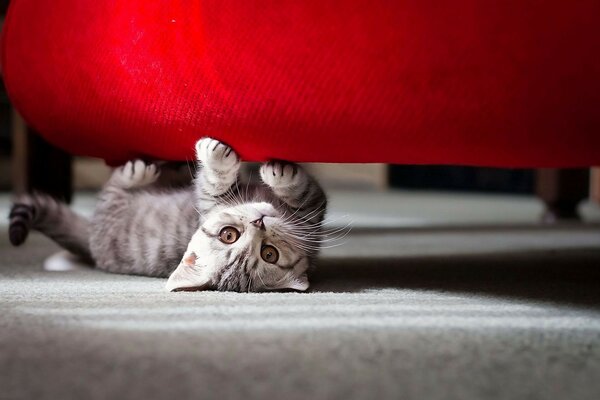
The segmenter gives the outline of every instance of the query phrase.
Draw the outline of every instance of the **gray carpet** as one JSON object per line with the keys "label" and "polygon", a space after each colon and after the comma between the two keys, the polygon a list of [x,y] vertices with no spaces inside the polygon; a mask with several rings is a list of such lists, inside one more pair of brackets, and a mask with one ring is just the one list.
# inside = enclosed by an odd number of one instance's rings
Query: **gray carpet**
{"label": "gray carpet", "polygon": [[345,245],[325,252],[310,294],[280,293],[259,294],[162,292],[164,280],[106,274],[98,271],[44,272],[40,262],[57,248],[43,237],[33,235],[24,248],[14,249],[8,245],[4,226],[0,238],[0,399],[185,399],[189,398],[248,399],[284,398],[289,399],[600,399],[600,224],[543,229],[532,224],[451,226],[411,228],[387,226],[378,230],[360,222]]}

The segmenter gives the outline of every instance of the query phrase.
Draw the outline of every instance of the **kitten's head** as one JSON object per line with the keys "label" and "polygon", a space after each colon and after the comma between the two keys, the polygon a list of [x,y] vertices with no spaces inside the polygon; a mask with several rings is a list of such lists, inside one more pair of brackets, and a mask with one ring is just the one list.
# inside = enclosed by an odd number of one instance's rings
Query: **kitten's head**
{"label": "kitten's head", "polygon": [[316,254],[316,250],[299,238],[297,224],[285,217],[269,203],[248,203],[231,207],[218,208],[209,213],[205,221],[194,235],[180,264],[170,276],[166,287],[169,291],[180,290],[216,290],[246,292],[244,291],[292,290],[305,291],[309,286],[307,271]]}

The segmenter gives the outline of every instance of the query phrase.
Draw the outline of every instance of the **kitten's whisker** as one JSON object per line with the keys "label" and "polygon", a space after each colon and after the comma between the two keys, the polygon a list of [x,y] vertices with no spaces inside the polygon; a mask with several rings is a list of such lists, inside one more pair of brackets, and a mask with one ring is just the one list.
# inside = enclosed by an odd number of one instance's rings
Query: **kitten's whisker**
{"label": "kitten's whisker", "polygon": [[340,240],[346,237],[351,231],[351,226],[341,228],[334,233],[329,236],[321,237],[309,237],[308,235],[300,236],[297,234],[290,233],[290,241],[295,245],[300,247],[316,249],[321,248],[323,244],[335,242]]}
{"label": "kitten's whisker", "polygon": [[239,183],[240,185],[240,181],[238,178],[236,181],[236,190],[238,199],[242,202],[244,202],[244,197],[240,188]]}
{"label": "kitten's whisker", "polygon": [[225,192],[221,197],[223,203],[229,207],[234,207],[238,205],[244,203],[239,200],[239,199],[235,197],[235,194],[233,190],[233,186]]}
{"label": "kitten's whisker", "polygon": [[347,225],[335,228],[325,229],[321,229],[318,227],[307,229],[284,228],[284,231],[291,234],[300,235],[303,237],[319,236],[325,237],[333,235],[337,233],[345,230],[349,228],[352,228],[351,224],[345,224]]}
{"label": "kitten's whisker", "polygon": [[329,249],[342,246],[346,244],[348,242],[341,242],[343,243],[339,243],[326,246],[320,246],[320,249]]}
{"label": "kitten's whisker", "polygon": [[291,271],[289,271],[285,273],[279,280],[275,281],[275,284],[272,286],[276,286],[285,280],[289,279],[290,275],[291,275]]}
{"label": "kitten's whisker", "polygon": [[248,194],[249,186],[252,176],[252,171],[250,171],[248,179],[246,186],[246,196],[245,196],[247,200],[249,198]]}
{"label": "kitten's whisker", "polygon": [[230,207],[234,207],[239,204],[238,200],[236,199],[234,194],[232,190],[228,190],[226,198],[227,202],[227,205]]}
{"label": "kitten's whisker", "polygon": [[[302,202],[290,216],[286,222],[290,220],[292,218],[301,210],[304,205],[309,199],[311,197],[307,196],[306,197]],[[320,208],[325,202],[326,204],[326,200],[319,206]]]}
{"label": "kitten's whisker", "polygon": [[336,222],[344,219],[348,217],[348,215],[344,215],[337,217],[334,219],[330,219],[315,223],[311,224],[299,224],[294,222],[290,222],[290,225],[297,226],[300,228],[306,228],[321,227],[325,226],[330,225]]}
{"label": "kitten's whisker", "polygon": [[327,231],[321,232],[317,232],[309,233],[304,236],[304,238],[307,238],[311,236],[316,235],[323,237],[325,237],[332,236],[345,231],[349,232],[352,230],[352,226],[348,223],[347,225]]}
{"label": "kitten's whisker", "polygon": [[[326,202],[328,201],[324,200],[317,207],[308,213],[297,218],[298,221],[309,222],[307,221],[313,218],[318,214],[325,211]],[[294,214],[295,214],[301,209],[301,205],[296,211]],[[307,201],[309,198],[307,195],[307,197],[303,203]]]}
{"label": "kitten's whisker", "polygon": [[248,279],[247,292],[248,294],[251,290],[253,276],[252,274],[248,274]]}
{"label": "kitten's whisker", "polygon": [[233,206],[236,204],[237,204],[237,200],[233,191],[233,187],[230,187],[226,193],[226,197],[228,201],[228,205]]}
{"label": "kitten's whisker", "polygon": [[193,173],[189,163],[190,163],[190,161],[187,156],[186,159],[186,165],[190,174],[190,177],[193,179],[195,179],[195,177],[194,173]]}
{"label": "kitten's whisker", "polygon": [[269,286],[265,284],[265,283],[260,274],[260,271],[257,270],[256,273],[263,286],[263,287],[268,288],[269,288]]}
{"label": "kitten's whisker", "polygon": [[349,230],[337,236],[323,239],[310,239],[306,241],[310,243],[319,244],[333,242],[338,241],[341,239],[345,238],[350,232]]}
{"label": "kitten's whisker", "polygon": [[303,242],[299,240],[295,240],[290,238],[291,239],[290,242],[297,247],[300,248],[307,250],[318,250],[319,248],[319,246],[315,246],[310,244],[310,243]]}

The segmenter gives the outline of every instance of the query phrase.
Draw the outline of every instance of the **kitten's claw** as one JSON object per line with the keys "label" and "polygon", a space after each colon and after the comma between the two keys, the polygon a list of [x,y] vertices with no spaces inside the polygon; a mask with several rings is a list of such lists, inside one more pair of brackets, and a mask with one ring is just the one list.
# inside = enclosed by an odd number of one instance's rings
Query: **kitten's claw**
{"label": "kitten's claw", "polygon": [[290,162],[270,161],[270,162],[263,164],[260,169],[260,174],[261,178],[265,184],[273,188],[295,187],[304,181],[305,171],[298,165]]}
{"label": "kitten's claw", "polygon": [[138,160],[128,161],[124,166],[117,168],[113,174],[113,182],[120,187],[128,189],[142,187],[150,184],[156,181],[160,175],[160,171],[155,164],[145,164],[142,160]]}
{"label": "kitten's claw", "polygon": [[240,159],[236,152],[229,146],[224,143],[212,138],[202,138],[195,145],[197,159],[202,163],[204,167],[220,172],[231,172],[237,174],[240,164]]}

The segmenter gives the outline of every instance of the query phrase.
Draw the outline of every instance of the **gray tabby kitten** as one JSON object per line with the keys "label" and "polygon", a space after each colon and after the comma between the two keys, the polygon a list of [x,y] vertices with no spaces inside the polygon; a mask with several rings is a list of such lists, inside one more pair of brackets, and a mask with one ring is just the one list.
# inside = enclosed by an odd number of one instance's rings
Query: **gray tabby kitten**
{"label": "gray tabby kitten", "polygon": [[306,290],[309,286],[307,274],[314,265],[322,238],[322,225],[326,207],[326,197],[318,183],[296,164],[274,161],[263,164],[260,169],[262,185],[239,185],[240,159],[230,146],[214,139],[204,138],[196,143],[196,152],[199,168],[192,188],[164,191],[152,187],[159,174],[159,170],[138,160],[116,169],[100,194],[98,203],[91,221],[76,214],[65,205],[41,195],[25,196],[11,209],[9,235],[14,246],[23,243],[30,229],[40,231],[68,250],[108,272],[163,277],[169,276],[167,290],[198,290],[213,289],[225,291]]}

